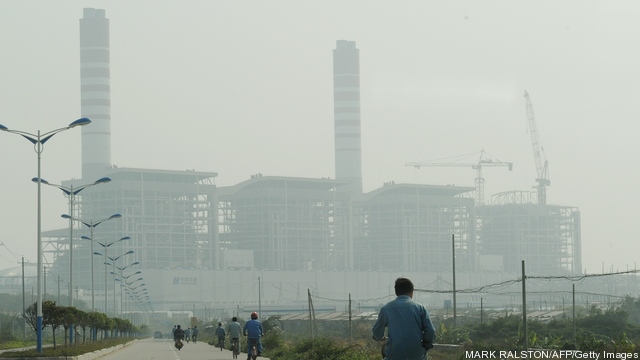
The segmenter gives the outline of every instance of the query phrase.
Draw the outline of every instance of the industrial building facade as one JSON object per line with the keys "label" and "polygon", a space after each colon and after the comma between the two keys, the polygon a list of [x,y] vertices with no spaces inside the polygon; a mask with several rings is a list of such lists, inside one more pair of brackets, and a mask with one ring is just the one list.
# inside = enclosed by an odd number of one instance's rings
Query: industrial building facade
{"label": "industrial building facade", "polygon": [[[337,190],[339,185],[345,184],[328,179],[314,179],[275,177],[264,177],[258,173],[249,180],[233,186],[219,189],[220,241],[226,264],[232,263],[234,257],[240,256],[251,257],[252,264],[240,266],[261,269],[300,271],[326,270],[345,271],[353,270],[353,252],[351,224],[350,193]],[[242,263],[240,259],[235,263]]]}
{"label": "industrial building facade", "polygon": [[581,274],[581,228],[580,211],[576,207],[556,205],[541,205],[536,203],[536,198],[523,192],[508,192],[495,195],[492,206],[479,207],[477,211],[482,223],[477,253],[481,256],[498,256],[497,261],[501,262],[503,271],[514,273],[521,271],[523,259],[528,273],[541,274]]}
{"label": "industrial building facade", "polygon": [[[203,172],[136,169],[112,167],[105,175],[111,178],[111,182],[85,190],[77,195],[74,204],[74,218],[81,221],[75,221],[73,245],[74,286],[79,289],[90,289],[93,281],[95,290],[103,293],[105,287],[103,279],[105,274],[108,278],[107,287],[113,286],[113,272],[116,267],[124,267],[137,262],[130,270],[149,269],[191,269],[206,270],[218,267],[218,240],[214,178],[218,174]],[[61,229],[44,233],[45,241],[44,251],[48,261],[54,265],[54,269],[68,283],[69,245],[69,229]],[[93,237],[89,236],[92,228],[85,223],[99,225],[93,227]],[[69,188],[77,180],[62,183]],[[106,221],[115,214],[121,214],[120,218]],[[124,237],[131,238],[119,242]],[[124,256],[129,250],[134,252]],[[97,251],[104,256],[95,255]]]}
{"label": "industrial building facade", "polygon": [[359,231],[354,241],[356,269],[366,271],[447,272],[452,271],[453,256],[453,244],[455,244],[456,254],[461,260],[460,267],[469,271],[474,267],[475,239],[474,203],[473,197],[466,196],[473,188],[445,186],[397,184],[391,182],[380,188],[364,195],[354,203],[358,223],[354,225]]}
{"label": "industrial building facade", "polygon": [[[125,249],[135,251],[132,257],[146,269],[246,269],[290,271],[370,271],[451,272],[454,250],[459,271],[487,271],[477,259],[498,256],[503,265],[495,269],[511,273],[520,273],[520,262],[525,259],[531,271],[557,274],[580,273],[580,213],[575,207],[529,204],[505,204],[475,207],[472,187],[401,184],[390,183],[374,191],[357,196],[339,190],[343,184],[331,179],[290,178],[257,175],[234,186],[217,188],[214,184],[215,173],[114,168],[108,175],[113,182],[86,191],[76,202],[75,216],[84,221],[104,219],[115,213],[122,214],[122,219],[106,222],[95,229],[94,240],[106,243],[128,235],[132,240],[115,244],[108,252],[115,257]],[[66,256],[69,231],[64,229],[44,233],[49,241],[45,250],[57,258]],[[86,269],[89,242],[74,238],[76,269]],[[75,236],[88,235],[89,230],[76,221]]]}

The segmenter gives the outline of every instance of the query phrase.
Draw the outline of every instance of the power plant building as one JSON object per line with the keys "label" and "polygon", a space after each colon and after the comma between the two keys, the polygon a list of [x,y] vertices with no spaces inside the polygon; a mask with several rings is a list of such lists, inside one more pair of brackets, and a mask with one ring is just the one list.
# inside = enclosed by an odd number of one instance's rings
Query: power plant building
{"label": "power plant building", "polygon": [[[65,186],[85,184],[108,175],[112,182],[85,190],[76,197],[73,214],[84,221],[106,219],[117,213],[121,218],[95,226],[92,242],[79,237],[89,235],[89,229],[76,221],[74,231],[74,285],[85,292],[91,285],[91,272],[99,279],[110,278],[106,290],[103,281],[95,280],[96,291],[116,291],[114,268],[132,264],[124,277],[141,270],[147,285],[154,309],[166,309],[190,301],[234,301],[230,293],[242,294],[244,302],[251,289],[233,289],[234,281],[251,283],[249,276],[275,277],[268,291],[282,290],[276,297],[284,301],[299,299],[299,291],[315,281],[316,291],[324,291],[319,284],[330,284],[341,296],[355,289],[370,291],[370,299],[393,293],[380,284],[391,284],[395,275],[415,275],[417,284],[443,280],[439,274],[453,272],[454,255],[457,271],[466,274],[467,285],[487,279],[520,273],[519,261],[524,259],[531,271],[580,273],[580,215],[575,207],[515,203],[475,206],[473,195],[474,187],[390,183],[366,193],[362,191],[359,54],[354,41],[339,40],[333,53],[334,69],[335,179],[322,179],[256,175],[233,186],[216,187],[216,172],[122,168],[112,165],[110,151],[110,107],[108,23],[103,10],[85,9],[81,23],[82,113],[94,121],[82,130],[83,179],[62,182]],[[46,258],[63,280],[68,272],[69,228],[44,232]],[[289,298],[282,283],[290,281],[289,287],[295,287],[296,295]],[[125,256],[117,260],[92,254],[106,250],[111,257]],[[100,246],[112,242],[113,246]]]}
{"label": "power plant building", "polygon": [[353,225],[359,230],[354,242],[356,269],[364,271],[439,272],[452,272],[454,243],[460,271],[474,271],[476,246],[474,200],[470,193],[475,189],[468,187],[405,184],[389,182],[382,187],[365,194],[354,201],[357,223]]}
{"label": "power plant building", "polygon": [[244,268],[266,270],[309,271],[348,271],[353,269],[353,244],[351,210],[351,193],[338,190],[343,184],[331,179],[313,179],[264,176],[257,174],[249,180],[230,187],[219,187],[220,248],[224,256],[225,268]]}
{"label": "power plant building", "polygon": [[[74,282],[80,289],[91,289],[91,256],[93,260],[94,289],[103,293],[105,272],[108,279],[108,286],[113,286],[114,269],[136,263],[129,271],[143,269],[194,270],[209,270],[219,267],[219,248],[218,244],[216,188],[214,181],[217,174],[212,172],[179,171],[121,168],[113,166],[104,175],[112,178],[111,182],[87,189],[78,194],[74,203],[74,217],[84,222],[76,221],[73,240]],[[61,229],[42,233],[45,238],[45,254],[56,270],[66,278],[69,271],[69,229]],[[63,181],[63,186],[70,187],[81,180]],[[90,228],[85,224],[95,224],[92,238]],[[120,218],[109,220],[114,214],[121,214]],[[123,241],[116,241],[125,237],[131,238]],[[92,255],[95,251],[102,255]]]}
{"label": "power plant building", "polygon": [[581,274],[581,221],[579,209],[575,207],[545,204],[541,205],[536,203],[536,198],[529,192],[512,191],[494,195],[493,205],[479,207],[477,211],[481,224],[480,239],[478,253],[481,259],[491,259],[494,265],[499,264],[498,270],[513,273],[521,271],[523,259],[527,273],[538,274]]}

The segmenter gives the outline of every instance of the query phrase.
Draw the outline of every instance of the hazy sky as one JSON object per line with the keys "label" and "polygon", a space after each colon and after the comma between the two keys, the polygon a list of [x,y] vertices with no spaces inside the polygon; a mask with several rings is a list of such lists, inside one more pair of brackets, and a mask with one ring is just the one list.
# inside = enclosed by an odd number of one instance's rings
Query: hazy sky
{"label": "hazy sky", "polygon": [[[640,87],[640,2],[634,1],[319,1],[50,1],[6,0],[0,3],[0,125],[31,132],[59,128],[80,117],[79,22],[84,7],[105,8],[111,27],[112,159],[116,166],[218,172],[217,184],[224,187],[247,179],[253,174],[311,177],[334,177],[332,67],[332,53],[337,39],[354,40],[360,51],[364,192],[378,188],[385,182],[473,186],[476,171],[470,168],[404,167],[406,162],[445,158],[484,150],[498,159],[515,163],[512,173],[505,168],[485,168],[486,196],[508,190],[531,190],[536,176],[531,143],[526,124],[524,90],[530,93],[550,171],[548,203],[580,207],[582,214],[583,265],[589,273],[633,268],[638,258],[637,206],[639,199],[637,145]],[[18,258],[7,250],[36,262],[36,185],[29,180],[36,175],[36,155],[29,142],[12,134],[0,133],[0,242],[0,269],[17,265]],[[42,160],[42,177],[52,183],[81,176],[79,128],[55,136],[47,143]],[[68,211],[66,199],[57,189],[43,187],[43,231],[68,226],[59,215]]]}

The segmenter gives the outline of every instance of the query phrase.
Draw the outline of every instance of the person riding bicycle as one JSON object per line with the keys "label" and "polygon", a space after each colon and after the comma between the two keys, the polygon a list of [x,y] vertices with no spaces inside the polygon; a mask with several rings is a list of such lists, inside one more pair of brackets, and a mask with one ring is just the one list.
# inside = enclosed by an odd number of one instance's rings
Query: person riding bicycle
{"label": "person riding bicycle", "polygon": [[199,331],[197,328],[197,326],[194,326],[192,330],[191,335],[193,343],[196,343],[197,339],[197,338]]}
{"label": "person riding bicycle", "polygon": [[251,352],[252,342],[257,342],[257,348],[258,356],[262,356],[262,344],[260,340],[264,333],[261,323],[258,319],[258,314],[255,312],[251,312],[251,320],[247,321],[244,326],[243,330],[243,334],[248,337],[247,345],[248,345],[247,349],[248,359],[252,358],[251,357]]}
{"label": "person riding bicycle", "polygon": [[[235,317],[232,317],[232,322],[228,324],[227,329],[227,333],[228,333],[231,340],[232,347],[240,346],[239,345],[239,341],[242,330],[242,329],[241,325],[237,322],[237,317],[233,316]],[[239,352],[239,349],[234,349],[238,352]]]}
{"label": "person riding bicycle", "polygon": [[191,330],[189,327],[184,331],[185,339],[188,343],[189,342],[191,337]]}
{"label": "person riding bicycle", "polygon": [[225,339],[226,333],[223,327],[221,321],[220,323],[219,321],[218,326],[216,329],[216,334],[218,338],[218,345],[221,349],[221,352],[225,344]]}

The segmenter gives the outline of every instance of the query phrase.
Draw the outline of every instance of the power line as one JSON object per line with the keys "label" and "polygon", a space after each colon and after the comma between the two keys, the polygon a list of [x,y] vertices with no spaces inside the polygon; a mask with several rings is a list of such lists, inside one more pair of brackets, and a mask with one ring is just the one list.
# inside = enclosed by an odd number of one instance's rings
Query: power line
{"label": "power line", "polygon": [[[600,277],[640,273],[640,270],[630,270],[628,271],[624,271],[596,274],[588,274],[572,276],[567,275],[555,276],[526,276],[525,279],[540,280],[568,280],[574,282],[582,282],[587,279]],[[518,278],[497,283],[486,285],[476,288],[456,290],[456,292],[463,293],[492,293],[486,290],[498,287],[507,287],[522,281],[522,278]],[[416,287],[415,292],[432,293],[452,293],[452,290],[439,290],[417,289]]]}

